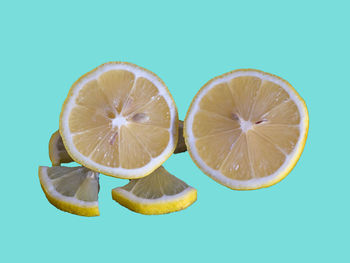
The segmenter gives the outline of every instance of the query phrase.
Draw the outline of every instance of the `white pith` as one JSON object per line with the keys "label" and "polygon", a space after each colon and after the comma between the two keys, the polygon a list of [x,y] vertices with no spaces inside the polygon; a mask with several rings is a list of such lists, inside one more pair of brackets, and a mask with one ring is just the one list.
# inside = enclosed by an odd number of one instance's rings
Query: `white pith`
{"label": "white pith", "polygon": [[[307,131],[308,123],[308,114],[305,106],[302,100],[296,92],[288,83],[276,77],[256,71],[235,71],[230,74],[215,79],[207,84],[198,94],[192,103],[192,104],[185,121],[185,132],[186,136],[185,138],[188,145],[188,150],[197,163],[203,171],[215,180],[231,188],[238,189],[247,189],[258,188],[270,185],[272,182],[276,182],[282,179],[290,168],[291,164],[295,163],[300,155],[303,148],[302,145],[304,142]],[[200,158],[195,145],[196,139],[193,134],[192,129],[193,120],[195,115],[199,109],[199,103],[204,95],[213,87],[220,83],[229,81],[239,76],[252,76],[275,83],[283,88],[289,95],[291,100],[293,100],[298,108],[300,115],[300,133],[298,141],[293,151],[287,155],[284,163],[277,171],[270,175],[262,178],[255,178],[244,181],[231,179],[222,174],[221,172],[210,167]],[[243,132],[247,132],[252,127],[252,123],[249,121],[244,121],[240,120],[241,124],[241,128]]]}
{"label": "white pith", "polygon": [[112,121],[112,126],[115,127],[121,127],[123,125],[127,124],[127,122],[125,117],[121,115],[117,115]]}
{"label": "white pith", "polygon": [[[133,179],[134,178],[139,178],[147,175],[157,168],[170,156],[176,145],[173,134],[176,134],[177,112],[176,107],[170,94],[168,93],[167,88],[156,76],[143,69],[130,64],[118,63],[108,63],[99,67],[85,76],[76,83],[70,92],[71,96],[67,100],[60,121],[60,132],[67,150],[75,161],[93,170],[103,173],[121,178]],[[68,123],[69,116],[71,111],[75,105],[75,101],[80,90],[87,83],[92,80],[97,79],[101,74],[111,70],[126,70],[132,72],[135,76],[135,84],[138,77],[142,77],[153,83],[157,88],[159,93],[166,101],[169,107],[171,123],[168,130],[170,134],[168,144],[161,154],[153,158],[150,155],[151,161],[141,168],[130,169],[119,167],[111,167],[99,164],[79,152],[74,145],[73,141],[73,137],[69,130]],[[127,120],[122,116],[117,116],[112,122],[113,126],[127,125]]]}
{"label": "white pith", "polygon": [[244,133],[250,130],[253,126],[254,125],[250,122],[252,121],[247,120],[249,121],[246,121],[242,119],[240,119],[240,122],[241,128]]}

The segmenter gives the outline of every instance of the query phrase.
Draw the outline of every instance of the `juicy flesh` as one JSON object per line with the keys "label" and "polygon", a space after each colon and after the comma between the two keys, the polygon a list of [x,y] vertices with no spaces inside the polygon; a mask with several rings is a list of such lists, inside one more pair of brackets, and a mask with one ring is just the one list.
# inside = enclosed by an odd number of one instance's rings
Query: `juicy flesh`
{"label": "juicy flesh", "polygon": [[195,139],[196,149],[201,159],[210,167],[220,172],[226,177],[237,180],[247,180],[269,176],[275,172],[285,161],[287,157],[294,149],[300,136],[300,116],[297,106],[284,89],[275,83],[255,77],[247,76],[241,76],[219,84],[210,89],[201,99],[198,110],[194,116],[192,129]]}
{"label": "juicy flesh", "polygon": [[98,79],[90,81],[80,90],[74,107],[69,118],[69,127],[73,137],[73,142],[78,151],[95,162],[105,166],[130,169],[142,167],[163,152],[167,146],[170,139],[169,130],[171,123],[169,106],[156,87],[152,82],[142,77],[135,78],[133,73],[123,70],[111,70],[100,75]]}
{"label": "juicy flesh", "polygon": [[122,187],[122,189],[132,192],[135,196],[146,199],[155,199],[160,198],[165,195],[168,196],[172,196],[178,194],[182,192],[189,187],[186,183],[176,177],[172,175],[168,172],[161,166],[151,174],[143,178],[131,180],[128,184]]}
{"label": "juicy flesh", "polygon": [[97,201],[98,197],[99,186],[98,177],[98,173],[92,171],[84,167],[64,167],[56,166],[47,168],[47,174],[55,190],[61,194],[68,197],[74,197],[79,200],[88,202],[92,202]]}

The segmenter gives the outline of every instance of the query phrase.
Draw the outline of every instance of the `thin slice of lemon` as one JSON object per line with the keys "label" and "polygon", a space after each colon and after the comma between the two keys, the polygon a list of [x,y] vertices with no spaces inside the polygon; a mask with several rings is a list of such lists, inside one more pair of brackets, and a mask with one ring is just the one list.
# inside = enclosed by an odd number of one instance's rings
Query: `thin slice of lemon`
{"label": "thin slice of lemon", "polygon": [[176,106],[170,93],[162,80],[153,73],[147,70],[132,64],[123,62],[113,62],[104,64],[89,72],[76,81],[71,88],[62,109],[60,119],[60,132],[65,146],[70,156],[77,162],[91,169],[111,176],[130,179],[143,177],[149,174],[157,168],[174,152],[178,138],[178,115]]}
{"label": "thin slice of lemon", "polygon": [[162,166],[144,178],[131,180],[128,184],[122,187],[118,187],[112,190],[112,198],[119,203],[129,209],[138,213],[151,215],[154,214],[165,214],[181,210],[186,208],[195,202],[197,198],[197,191],[193,188],[181,180],[167,172],[163,166]]}
{"label": "thin slice of lemon", "polygon": [[50,203],[59,209],[74,214],[84,216],[99,216],[98,202],[99,182],[99,174],[84,167],[74,167],[52,166],[54,167],[39,166],[39,175],[40,183],[45,194]]}
{"label": "thin slice of lemon", "polygon": [[308,112],[304,101],[288,82],[274,75],[257,70],[249,69],[243,69],[230,72],[212,79],[202,87],[193,100],[185,118],[184,135],[187,147],[191,157],[199,168],[206,174],[218,182],[230,188],[240,190],[248,190],[271,186],[286,177],[296,164],[303,150],[306,141],[308,130]]}
{"label": "thin slice of lemon", "polygon": [[66,150],[61,137],[58,130],[57,132],[53,133],[50,139],[49,144],[49,155],[51,162],[53,166],[58,166],[62,164],[60,163],[68,163],[73,162],[73,159],[71,158]]}

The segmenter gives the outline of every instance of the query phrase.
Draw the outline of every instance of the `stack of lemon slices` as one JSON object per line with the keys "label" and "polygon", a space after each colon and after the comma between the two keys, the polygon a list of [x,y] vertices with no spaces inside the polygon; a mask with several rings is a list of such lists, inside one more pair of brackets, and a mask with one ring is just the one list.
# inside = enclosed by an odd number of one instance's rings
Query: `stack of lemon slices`
{"label": "stack of lemon slices", "polygon": [[[201,88],[193,100],[183,123],[178,120],[177,108],[169,91],[161,79],[152,72],[132,64],[123,62],[110,62],[102,65],[84,75],[73,84],[61,110],[59,130],[52,135],[49,145],[49,154],[53,167],[39,167],[39,179],[44,192],[50,202],[61,210],[83,216],[99,216],[98,202],[99,184],[99,174],[130,180],[126,185],[112,190],[112,198],[120,204],[136,212],[144,214],[163,214],[182,210],[196,201],[198,191],[168,172],[162,165],[173,153],[180,153],[187,150],[195,163],[206,175],[223,185],[236,190],[250,190],[271,186],[286,177],[296,164],[304,148],[308,130],[308,113],[304,101],[288,82],[276,76],[257,70],[236,70],[212,79]],[[74,161],[82,166],[66,167],[60,164]]]}
{"label": "stack of lemon slices", "polygon": [[[161,79],[150,71],[129,63],[112,63],[104,64],[84,75],[73,84],[65,101],[61,113],[59,130],[52,135],[49,145],[49,154],[53,167],[39,167],[39,174],[40,183],[49,201],[59,209],[72,213],[85,216],[95,216],[99,215],[98,205],[99,173],[123,179],[135,179],[125,186],[113,190],[113,198],[121,204],[137,212],[147,214],[160,214],[173,212],[186,208],[196,200],[196,190],[166,171],[163,167],[159,168],[175,150],[178,140],[178,128],[179,124],[177,109],[171,94]],[[80,163],[81,167],[65,167],[59,165],[73,161]],[[184,151],[184,139],[179,147],[179,152]]]}

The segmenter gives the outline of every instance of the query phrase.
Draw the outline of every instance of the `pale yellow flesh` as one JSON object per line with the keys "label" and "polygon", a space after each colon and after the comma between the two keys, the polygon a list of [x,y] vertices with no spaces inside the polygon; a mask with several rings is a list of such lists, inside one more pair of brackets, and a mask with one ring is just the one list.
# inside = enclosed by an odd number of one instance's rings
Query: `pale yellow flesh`
{"label": "pale yellow flesh", "polygon": [[97,203],[98,199],[99,185],[98,173],[92,171],[84,167],[72,167],[55,166],[51,167],[39,167],[39,177],[41,185],[49,201],[60,210],[83,216],[95,216],[99,215]]}
{"label": "pale yellow flesh", "polygon": [[[69,128],[72,135],[74,145],[78,151],[95,162],[104,166],[115,168],[119,167],[127,169],[133,169],[142,167],[161,154],[167,148],[171,135],[169,131],[171,123],[169,106],[154,84],[145,78],[141,77],[135,78],[134,74],[125,70],[111,70],[100,75],[98,79],[90,81],[80,90],[69,118]],[[116,117],[121,120],[117,126]]]}
{"label": "pale yellow flesh", "polygon": [[200,100],[198,110],[194,116],[192,130],[194,136],[196,149],[199,156],[207,165],[229,179],[245,181],[252,179],[262,178],[273,174],[283,165],[287,157],[294,149],[300,137],[300,116],[299,109],[286,91],[280,86],[270,81],[251,76],[240,76],[213,86]]}
{"label": "pale yellow flesh", "polygon": [[144,178],[131,180],[127,185],[113,189],[112,194],[113,199],[122,205],[136,212],[144,214],[162,214],[169,213],[181,210],[191,205],[197,199],[197,191],[178,178],[172,175],[161,166],[152,173]]}

